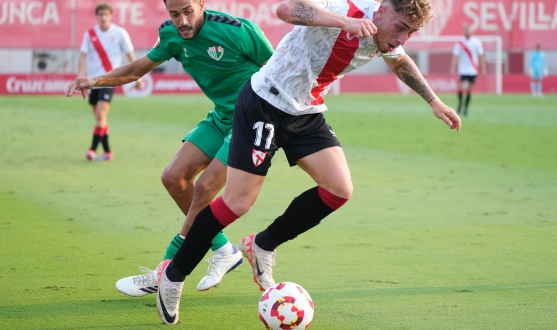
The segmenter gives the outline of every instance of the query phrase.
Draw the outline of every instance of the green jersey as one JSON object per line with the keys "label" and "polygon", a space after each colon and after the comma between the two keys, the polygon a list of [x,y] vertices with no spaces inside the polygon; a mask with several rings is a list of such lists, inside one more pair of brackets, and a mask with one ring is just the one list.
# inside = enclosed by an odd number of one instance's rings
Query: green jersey
{"label": "green jersey", "polygon": [[152,62],[161,62],[173,58],[182,63],[183,68],[196,82],[205,95],[214,103],[216,112],[227,117],[232,115],[236,99],[242,88],[251,77],[273,55],[273,48],[258,25],[244,19],[238,18],[219,12],[205,10],[205,23],[196,36],[190,40],[183,40],[176,28],[170,20],[165,21],[159,28],[159,43],[146,55]]}

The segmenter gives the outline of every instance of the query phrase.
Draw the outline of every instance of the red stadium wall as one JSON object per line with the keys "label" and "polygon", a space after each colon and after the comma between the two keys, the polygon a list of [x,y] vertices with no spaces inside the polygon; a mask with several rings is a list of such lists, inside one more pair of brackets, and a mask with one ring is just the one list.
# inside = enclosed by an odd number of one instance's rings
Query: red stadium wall
{"label": "red stadium wall", "polygon": [[[74,79],[76,75],[0,75],[0,95],[64,95],[66,88]],[[194,81],[187,75],[150,74],[144,78],[144,85],[141,90],[137,90],[130,86],[126,86],[122,89],[117,89],[119,93],[125,92],[129,96],[147,96],[153,94],[167,94],[202,93]],[[390,74],[382,75],[347,75],[341,81],[341,92],[346,93],[369,92],[390,93],[411,92],[394,75]],[[507,93],[529,93],[529,77],[525,75],[515,74],[503,76],[503,91]],[[455,92],[457,81],[454,76],[444,75],[426,75],[426,79],[436,92]],[[544,81],[544,93],[557,93],[557,76],[549,76]],[[476,91],[481,92],[490,91],[483,77],[479,77]]]}
{"label": "red stadium wall", "polygon": [[[460,35],[462,31],[462,24],[466,22],[472,25],[478,35],[489,35],[498,34],[502,36],[505,49],[533,49],[537,43],[541,43],[545,49],[557,49],[557,0],[526,0],[522,1],[508,0],[432,0],[436,7],[436,16],[430,25],[422,29],[420,34],[435,35]],[[69,0],[0,0],[0,48],[62,48],[79,47],[85,31],[95,24],[94,5],[99,1]],[[150,49],[157,40],[158,26],[169,17],[161,0],[112,0],[115,9],[113,22],[128,29],[136,49]],[[249,19],[261,26],[275,47],[280,40],[293,27],[277,19],[275,10],[280,0],[206,0],[207,9],[213,9]],[[75,19],[75,29],[72,29],[72,19]]]}

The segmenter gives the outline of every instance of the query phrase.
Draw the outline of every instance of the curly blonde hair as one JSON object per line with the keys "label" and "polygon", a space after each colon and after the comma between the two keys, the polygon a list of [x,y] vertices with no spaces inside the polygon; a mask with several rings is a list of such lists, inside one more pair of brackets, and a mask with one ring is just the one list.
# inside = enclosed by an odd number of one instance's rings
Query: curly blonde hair
{"label": "curly blonde hair", "polygon": [[409,18],[412,22],[419,23],[423,26],[427,25],[433,19],[434,15],[434,7],[430,0],[383,0],[383,4],[389,3],[394,6],[395,11]]}

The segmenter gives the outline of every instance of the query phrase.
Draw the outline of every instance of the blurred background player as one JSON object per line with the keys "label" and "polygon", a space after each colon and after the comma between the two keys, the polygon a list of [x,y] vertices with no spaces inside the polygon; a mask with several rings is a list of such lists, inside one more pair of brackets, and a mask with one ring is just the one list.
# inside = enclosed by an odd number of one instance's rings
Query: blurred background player
{"label": "blurred background player", "polygon": [[[95,77],[110,71],[114,68],[120,66],[122,62],[122,55],[125,54],[129,62],[133,62],[135,58],[133,51],[134,50],[128,32],[123,28],[111,23],[113,8],[111,4],[106,2],[101,2],[96,5],[95,10],[96,17],[99,24],[85,32],[82,44],[80,50],[81,52],[78,64],[78,77],[84,77],[86,72],[88,77]],[[91,147],[86,156],[87,160],[104,161],[108,161],[114,159],[108,143],[109,129],[107,121],[107,117],[114,92],[114,87],[99,87],[94,89],[90,92],[89,99],[89,103],[92,107],[96,121],[96,126],[93,133],[93,139]],[[96,149],[101,141],[105,152],[100,156],[95,158]],[[141,83],[139,80],[136,84],[137,89],[141,86]],[[87,71],[84,70],[87,61]]]}
{"label": "blurred background player", "polygon": [[463,109],[463,115],[466,116],[473,88],[476,82],[477,75],[481,72],[482,75],[486,75],[487,70],[486,65],[483,46],[480,40],[472,36],[471,28],[468,24],[464,24],[464,36],[461,41],[455,44],[453,52],[453,59],[451,64],[450,73],[454,75],[457,64],[458,66],[459,83],[458,86],[458,102],[457,113],[461,113],[462,103],[462,95],[465,90],[465,86],[467,81],[467,94]]}
{"label": "blurred background player", "polygon": [[548,69],[546,61],[546,54],[541,51],[541,45],[537,43],[536,51],[532,52],[531,56],[530,65],[531,87],[531,92],[533,97],[542,97],[542,78],[548,75]]}

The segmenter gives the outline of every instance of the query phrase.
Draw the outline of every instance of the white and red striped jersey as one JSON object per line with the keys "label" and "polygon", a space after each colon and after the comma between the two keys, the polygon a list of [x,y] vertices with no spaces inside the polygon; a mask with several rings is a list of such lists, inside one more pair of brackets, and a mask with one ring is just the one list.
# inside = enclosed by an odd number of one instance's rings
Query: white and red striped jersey
{"label": "white and red striped jersey", "polygon": [[[324,99],[333,81],[379,57],[398,58],[405,54],[401,46],[388,53],[380,53],[372,37],[359,39],[339,28],[333,28],[314,26],[297,26],[283,38],[277,48],[275,53],[261,70],[252,76],[251,81],[252,87],[255,93],[275,107],[291,115],[302,115],[323,112],[327,110]],[[312,0],[318,5],[324,9],[349,17],[373,19],[374,14],[380,6],[380,2],[365,0]]]}
{"label": "white and red striped jersey", "polygon": [[123,55],[130,53],[134,50],[129,34],[125,29],[112,23],[107,31],[101,31],[98,24],[92,29],[85,32],[82,44],[80,51],[88,54],[87,63],[87,76],[94,77],[101,75],[114,68],[121,66]]}
{"label": "white and red striped jersey", "polygon": [[483,55],[484,51],[482,43],[478,38],[471,36],[469,40],[464,37],[459,42],[455,44],[453,51],[453,55],[459,56],[458,65],[458,74],[461,75],[472,75],[470,76],[478,75],[479,71],[479,55]]}

